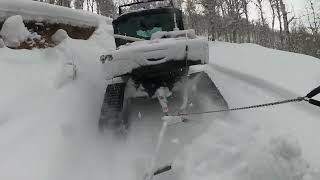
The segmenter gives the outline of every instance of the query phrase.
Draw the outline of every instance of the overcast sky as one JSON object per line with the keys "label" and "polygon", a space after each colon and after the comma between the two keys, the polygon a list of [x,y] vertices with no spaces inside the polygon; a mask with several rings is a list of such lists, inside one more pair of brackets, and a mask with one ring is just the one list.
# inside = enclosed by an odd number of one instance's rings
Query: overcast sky
{"label": "overcast sky", "polygon": [[303,14],[303,12],[305,9],[306,4],[307,0],[286,0],[287,3],[289,7],[288,8],[292,9],[292,7],[294,11],[298,16]]}
{"label": "overcast sky", "polygon": [[[305,8],[305,2],[308,0],[285,0],[287,7],[288,10],[293,13],[297,16],[301,16],[302,15]],[[271,15],[271,10],[270,5],[268,0],[265,0],[264,5],[264,9],[268,17],[272,16]],[[254,13],[253,11],[252,13]],[[254,16],[256,16],[255,14]]]}
{"label": "overcast sky", "polygon": [[[307,0],[283,0],[285,1],[287,6],[288,12],[290,12],[289,17],[290,18],[293,16],[297,17],[302,19],[302,21],[306,21],[304,17],[303,19],[302,17],[305,13],[305,8]],[[267,22],[270,24],[272,20],[271,19],[271,10],[270,5],[268,0],[265,0],[263,9],[264,7],[265,17],[267,18]],[[255,6],[253,4],[251,7],[250,17],[252,17],[252,19],[258,19],[259,15],[257,10]],[[279,26],[276,21],[276,27],[274,28],[278,28]]]}

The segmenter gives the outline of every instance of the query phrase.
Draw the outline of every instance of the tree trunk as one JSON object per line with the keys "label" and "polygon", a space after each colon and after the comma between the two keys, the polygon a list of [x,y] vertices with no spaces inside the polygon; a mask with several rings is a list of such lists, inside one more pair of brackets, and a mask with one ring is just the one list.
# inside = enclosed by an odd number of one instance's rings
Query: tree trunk
{"label": "tree trunk", "polygon": [[285,37],[284,41],[285,39],[285,46],[286,50],[289,50],[290,46],[291,46],[290,41],[290,33],[289,29],[288,14],[286,10],[285,3],[284,5],[283,0],[278,0],[280,1],[280,5],[283,17],[284,29]]}
{"label": "tree trunk", "polygon": [[257,5],[259,9],[260,12],[261,24],[263,27],[265,23],[265,19],[263,13],[262,0],[257,0],[258,4]]}
{"label": "tree trunk", "polygon": [[284,46],[283,30],[282,21],[282,17],[281,13],[279,0],[275,0],[276,4],[275,4],[276,6],[277,16],[279,23],[280,34],[280,38],[281,48],[285,47]]}
{"label": "tree trunk", "polygon": [[212,41],[215,41],[216,40],[215,35],[215,29],[213,25],[211,28],[211,31]]}
{"label": "tree trunk", "polygon": [[74,3],[75,10],[76,9],[83,9],[84,0],[75,0]]}
{"label": "tree trunk", "polygon": [[87,6],[87,11],[90,11],[90,4],[89,0],[86,0]]}
{"label": "tree trunk", "polygon": [[275,15],[276,17],[275,12],[274,1],[273,0],[269,0],[270,5],[272,12],[272,30],[274,33],[275,21]]}
{"label": "tree trunk", "polygon": [[251,43],[250,28],[249,15],[248,14],[247,5],[245,5],[244,8],[245,15],[246,17],[247,31],[247,43]]}
{"label": "tree trunk", "polygon": [[232,32],[232,39],[233,43],[237,43],[237,31],[234,29]]}

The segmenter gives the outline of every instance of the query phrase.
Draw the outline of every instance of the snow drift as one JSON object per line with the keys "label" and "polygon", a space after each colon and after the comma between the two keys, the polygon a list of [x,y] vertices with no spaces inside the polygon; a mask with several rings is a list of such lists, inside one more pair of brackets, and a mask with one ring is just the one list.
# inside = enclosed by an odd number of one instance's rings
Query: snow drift
{"label": "snow drift", "polygon": [[91,13],[86,11],[76,10],[64,7],[52,5],[47,3],[42,3],[33,1],[13,0],[0,0],[0,21],[3,21],[9,17],[16,15],[21,15],[25,21],[47,22],[51,24],[59,23],[64,24],[69,24],[73,26],[90,26],[97,27],[100,21],[104,21],[110,24],[111,19]]}
{"label": "snow drift", "polygon": [[[102,67],[99,61],[100,55],[106,54],[115,49],[111,24],[105,21],[98,21],[95,15],[76,11],[66,12],[64,8],[57,8],[49,5],[30,2],[22,2],[0,1],[0,15],[18,11],[31,19],[41,14],[50,21],[61,21],[84,25],[100,24],[89,41],[66,38],[57,47],[41,50],[14,50],[0,47],[0,150],[0,179],[51,180],[62,179],[77,180],[100,179],[141,179],[144,172],[144,165],[152,154],[159,129],[160,117],[150,117],[145,125],[132,130],[138,133],[123,143],[109,136],[103,136],[97,132],[97,124],[106,84]],[[316,169],[320,167],[320,143],[314,140],[319,134],[319,109],[302,103],[249,111],[235,112],[223,116],[215,114],[191,118],[195,121],[188,128],[193,129],[203,121],[211,122],[206,131],[194,130],[199,136],[193,140],[189,135],[192,131],[186,131],[184,126],[172,127],[164,137],[168,143],[164,145],[163,156],[169,156],[174,165],[172,171],[156,178],[161,179],[201,179],[240,180],[272,179],[277,180],[315,180],[320,178]],[[219,88],[231,107],[262,103],[304,94],[320,83],[319,60],[307,56],[272,50],[249,44],[210,43],[210,65],[197,67],[208,72]],[[137,123],[146,118],[144,112],[138,113],[135,118]],[[173,153],[171,148],[180,146],[185,149]],[[149,113],[155,115],[151,106],[143,107]],[[188,144],[184,147],[181,139],[188,139]],[[77,74],[73,79],[75,66]],[[211,109],[213,105],[205,104]],[[184,137],[176,135],[182,133]]]}
{"label": "snow drift", "polygon": [[61,43],[61,42],[69,37],[66,31],[62,29],[59,29],[51,38],[54,43],[57,44]]}
{"label": "snow drift", "polygon": [[[319,179],[320,156],[319,152],[320,144],[312,140],[320,126],[318,119],[320,114],[319,109],[306,103],[302,103],[268,108],[234,112],[222,119],[214,120],[208,132],[198,138],[189,146],[184,151],[175,161],[176,172],[181,174],[182,179],[214,179],[229,180],[266,179],[289,180]],[[208,72],[212,77],[226,99],[230,107],[238,107],[275,101],[304,95],[320,84],[320,78],[318,68],[320,67],[319,60],[308,56],[273,50],[250,44],[235,44],[216,42],[210,44],[210,55],[211,67],[198,67]],[[308,67],[308,71],[301,73],[295,73],[301,71],[301,67]],[[213,119],[220,114],[213,114],[209,117]],[[289,66],[291,71],[284,71]]]}
{"label": "snow drift", "polygon": [[21,16],[17,15],[15,16],[9,17],[4,23],[2,28],[0,32],[0,35],[4,41],[4,42],[7,47],[16,47],[20,46],[20,43],[25,41],[29,38],[31,34],[25,26],[23,22],[23,20]]}

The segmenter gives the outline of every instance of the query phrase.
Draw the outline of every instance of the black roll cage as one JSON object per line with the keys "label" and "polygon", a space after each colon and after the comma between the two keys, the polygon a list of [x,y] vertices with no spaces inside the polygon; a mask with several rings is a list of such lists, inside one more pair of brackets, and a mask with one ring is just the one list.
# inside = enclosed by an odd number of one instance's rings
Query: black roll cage
{"label": "black roll cage", "polygon": [[[139,1],[127,4],[121,5],[119,7],[119,15],[123,14],[122,8],[125,7],[126,7],[139,4],[143,4],[155,2],[163,2],[168,0],[141,0],[143,1]],[[174,7],[173,1],[171,0],[169,0],[171,6]]]}

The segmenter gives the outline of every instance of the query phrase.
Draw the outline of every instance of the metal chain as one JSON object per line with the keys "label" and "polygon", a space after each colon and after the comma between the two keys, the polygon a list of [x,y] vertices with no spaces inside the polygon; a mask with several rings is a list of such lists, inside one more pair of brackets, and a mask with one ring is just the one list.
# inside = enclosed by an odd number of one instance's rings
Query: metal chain
{"label": "metal chain", "polygon": [[296,102],[300,102],[305,101],[313,105],[318,106],[320,107],[320,102],[319,100],[311,99],[314,97],[319,94],[320,94],[320,86],[316,88],[315,88],[304,97],[297,97],[297,98],[280,101],[276,101],[276,102],[262,104],[236,108],[226,109],[216,110],[200,112],[188,113],[180,113],[174,116],[181,116],[194,115],[207,114],[214,113],[227,112],[238,111],[242,110],[255,109],[273,106],[284,104],[292,103]]}
{"label": "metal chain", "polygon": [[194,115],[207,114],[214,113],[225,112],[238,111],[242,110],[255,109],[267,107],[274,106],[278,105],[291,103],[304,101],[307,99],[304,97],[300,97],[296,98],[287,100],[280,101],[269,103],[256,105],[243,107],[227,109],[216,110],[200,112],[188,113],[182,113],[177,115],[177,116],[190,115]]}

